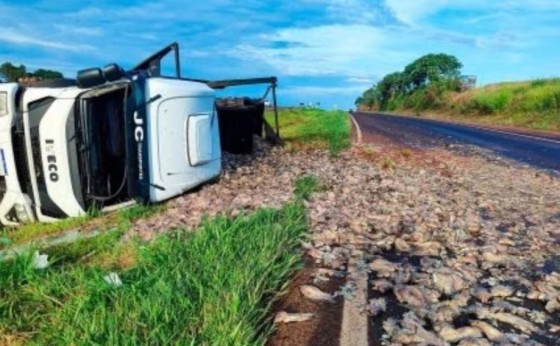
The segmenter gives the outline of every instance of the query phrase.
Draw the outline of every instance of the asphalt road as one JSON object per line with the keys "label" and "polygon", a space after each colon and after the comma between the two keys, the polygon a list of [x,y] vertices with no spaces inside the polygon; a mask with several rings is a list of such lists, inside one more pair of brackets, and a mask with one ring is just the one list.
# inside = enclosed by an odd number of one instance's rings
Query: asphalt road
{"label": "asphalt road", "polygon": [[543,134],[531,131],[511,132],[511,130],[497,129],[492,129],[420,118],[406,117],[377,114],[368,114],[354,113],[354,117],[360,126],[367,143],[368,137],[381,136],[393,142],[417,148],[427,148],[448,147],[452,145],[468,145],[477,146],[493,152],[499,156],[540,168],[560,171],[560,135],[545,133]]}

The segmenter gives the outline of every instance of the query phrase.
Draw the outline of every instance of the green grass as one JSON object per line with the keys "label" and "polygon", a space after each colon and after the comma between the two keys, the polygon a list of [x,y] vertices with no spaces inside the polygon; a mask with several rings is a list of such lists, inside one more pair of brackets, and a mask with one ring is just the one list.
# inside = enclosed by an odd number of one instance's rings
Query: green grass
{"label": "green grass", "polygon": [[5,241],[0,241],[0,249],[7,247],[11,245],[15,245],[23,243],[39,237],[57,234],[63,231],[81,227],[91,220],[91,218],[88,214],[84,216],[66,219],[52,223],[38,223],[38,222],[26,224],[13,228],[7,227],[0,230],[0,238]]}
{"label": "green grass", "polygon": [[[300,267],[300,257],[297,251],[298,245],[306,230],[304,211],[300,201],[286,205],[282,210],[263,210],[233,219],[221,217],[205,220],[197,232],[179,231],[160,237],[153,243],[130,242],[126,247],[134,247],[138,257],[133,266],[117,271],[124,284],[120,287],[112,287],[102,279],[112,269],[96,264],[96,260],[86,261],[59,260],[45,270],[37,270],[32,268],[32,255],[26,254],[0,266],[0,344],[10,342],[34,345],[73,344],[104,345],[168,344],[189,345],[263,345],[272,326],[266,321],[273,299],[285,288],[288,277]],[[114,239],[105,239],[95,246],[98,258],[110,254]],[[75,260],[93,250],[82,245],[81,250],[73,254]]]}
{"label": "green grass", "polygon": [[560,79],[542,79],[529,82],[511,83],[505,83],[493,85],[467,92],[450,98],[448,102],[450,108],[459,110],[463,116],[471,117],[480,121],[491,123],[548,130],[560,130]]}
{"label": "green grass", "polygon": [[447,106],[444,111],[456,116],[483,122],[504,125],[532,128],[546,130],[560,130],[560,79],[542,79],[526,82],[496,84],[455,95],[450,95],[447,101]]}
{"label": "green grass", "polygon": [[[350,119],[346,113],[342,111],[328,111],[317,109],[291,108],[289,109],[281,109],[279,114],[280,132],[282,138],[294,148],[316,148],[329,149],[334,156],[350,146],[351,141],[350,137],[351,129]],[[267,113],[266,117],[268,122],[273,124],[273,114]]]}
{"label": "green grass", "polygon": [[146,217],[163,210],[163,206],[141,205],[136,205],[120,210],[114,214],[102,215],[99,213],[89,213],[83,216],[79,217],[65,219],[52,223],[38,223],[38,222],[26,224],[13,228],[8,227],[4,228],[0,228],[0,250],[16,245],[32,241],[39,238],[56,235],[68,230],[84,227],[90,223],[95,222],[97,228],[114,228],[125,229],[129,227],[134,220],[144,217]]}
{"label": "green grass", "polygon": [[312,175],[305,175],[296,180],[294,192],[298,198],[303,199],[309,199],[312,193],[322,191],[326,188],[323,186],[318,178]]}

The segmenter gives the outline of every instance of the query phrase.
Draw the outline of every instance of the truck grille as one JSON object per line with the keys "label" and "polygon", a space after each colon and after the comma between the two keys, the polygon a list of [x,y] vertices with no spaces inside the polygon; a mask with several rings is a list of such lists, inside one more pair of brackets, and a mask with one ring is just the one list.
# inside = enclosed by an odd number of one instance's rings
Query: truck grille
{"label": "truck grille", "polygon": [[39,132],[39,127],[43,118],[56,99],[49,97],[32,102],[28,105],[29,111],[30,141],[31,142],[32,158],[35,169],[35,176],[38,192],[37,198],[39,199],[41,212],[44,215],[55,218],[61,218],[66,216],[64,212],[54,203],[48,193],[45,180],[45,173],[43,167],[41,151],[41,140]]}
{"label": "truck grille", "polygon": [[[66,216],[60,209],[51,199],[47,193],[41,156],[39,129],[39,125],[49,106],[54,102],[54,98],[46,98],[29,104],[29,117],[32,157],[27,156],[23,117],[21,113],[17,114],[15,124],[12,128],[12,142],[18,180],[23,193],[28,195],[32,199],[34,204],[37,204],[37,200],[40,200],[42,214],[47,216],[59,218]],[[35,167],[36,175],[33,179],[37,180],[38,196],[34,195],[32,185],[32,179],[29,168],[29,160],[33,160]]]}

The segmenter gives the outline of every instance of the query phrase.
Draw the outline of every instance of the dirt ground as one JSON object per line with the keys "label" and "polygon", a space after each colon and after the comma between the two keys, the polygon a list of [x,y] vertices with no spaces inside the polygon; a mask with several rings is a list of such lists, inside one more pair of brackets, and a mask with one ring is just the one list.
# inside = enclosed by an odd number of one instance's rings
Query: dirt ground
{"label": "dirt ground", "polygon": [[308,321],[304,322],[288,324],[281,324],[277,325],[276,330],[269,340],[266,346],[302,346],[313,345],[338,346],[340,334],[340,325],[342,320],[343,298],[339,297],[334,304],[327,302],[314,302],[307,299],[302,295],[299,289],[301,285],[315,285],[325,292],[332,294],[338,291],[340,287],[344,285],[345,279],[342,277],[334,278],[326,282],[314,283],[314,272],[319,268],[311,259],[307,259],[305,268],[297,274],[290,284],[287,295],[272,309],[274,314],[280,311],[285,311],[289,313],[302,312],[315,314],[315,317]]}

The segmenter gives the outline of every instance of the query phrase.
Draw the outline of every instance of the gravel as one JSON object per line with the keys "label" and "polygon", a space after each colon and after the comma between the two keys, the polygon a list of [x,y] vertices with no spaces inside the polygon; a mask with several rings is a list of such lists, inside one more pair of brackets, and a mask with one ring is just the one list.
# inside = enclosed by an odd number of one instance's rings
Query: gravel
{"label": "gravel", "polygon": [[[380,297],[367,307],[386,328],[380,339],[386,345],[433,344],[504,344],[551,345],[559,338],[560,280],[560,178],[548,173],[475,154],[462,155],[449,151],[386,151],[370,147],[357,147],[336,157],[322,151],[291,153],[259,143],[257,153],[252,156],[224,156],[224,171],[219,182],[170,201],[166,212],[135,223],[128,235],[151,239],[155,235],[177,227],[194,228],[204,215],[234,215],[264,207],[276,208],[293,199],[294,180],[305,175],[315,175],[324,187],[323,191],[315,193],[305,202],[312,230],[309,240],[302,244],[302,250],[327,269],[344,270],[349,256],[357,257],[361,263],[356,270],[368,271],[374,279],[383,281],[369,286]],[[407,308],[407,314],[391,317],[382,311],[392,302]]]}

